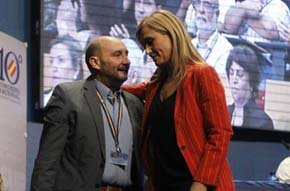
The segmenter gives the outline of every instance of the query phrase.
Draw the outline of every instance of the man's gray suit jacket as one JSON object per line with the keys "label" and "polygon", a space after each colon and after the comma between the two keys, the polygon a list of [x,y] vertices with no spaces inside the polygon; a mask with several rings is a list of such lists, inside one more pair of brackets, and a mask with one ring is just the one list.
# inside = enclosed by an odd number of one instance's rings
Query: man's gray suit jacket
{"label": "man's gray suit jacket", "polygon": [[[44,127],[41,138],[39,152],[36,159],[32,177],[31,186],[31,191],[96,191],[96,188],[100,186],[105,164],[105,139],[103,119],[100,102],[96,94],[95,81],[91,75],[88,79],[80,81],[64,83],[56,87],[45,109],[44,122]],[[128,110],[133,129],[133,156],[131,177],[133,182],[134,190],[138,191],[143,189],[143,171],[141,167],[139,145],[140,147],[140,132],[143,107],[143,103],[135,96],[125,91],[124,90],[122,95]]]}

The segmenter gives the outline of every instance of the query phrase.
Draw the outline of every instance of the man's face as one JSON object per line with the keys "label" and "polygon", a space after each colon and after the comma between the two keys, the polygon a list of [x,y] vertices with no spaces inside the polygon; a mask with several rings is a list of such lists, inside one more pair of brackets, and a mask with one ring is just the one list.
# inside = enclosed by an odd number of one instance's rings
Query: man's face
{"label": "man's face", "polygon": [[217,18],[219,13],[218,10],[218,4],[217,6],[218,1],[216,0],[193,0],[193,5],[196,11],[196,25],[200,33],[210,33],[216,30],[217,28]]}
{"label": "man's face", "polygon": [[158,8],[154,0],[135,0],[135,17],[138,25],[146,16],[148,16],[152,13],[158,9]]}
{"label": "man's face", "polygon": [[117,0],[80,0],[80,9],[81,21],[86,22],[89,28],[93,34],[99,33],[101,33],[97,35],[108,34],[109,30],[109,27],[117,22],[118,22],[119,14],[117,4]]}
{"label": "man's face", "polygon": [[104,40],[101,46],[101,54],[99,57],[100,62],[99,75],[104,83],[107,84],[121,84],[125,81],[127,80],[129,68],[130,66],[130,62],[128,58],[128,51],[124,44],[118,39],[111,39],[109,40]]}

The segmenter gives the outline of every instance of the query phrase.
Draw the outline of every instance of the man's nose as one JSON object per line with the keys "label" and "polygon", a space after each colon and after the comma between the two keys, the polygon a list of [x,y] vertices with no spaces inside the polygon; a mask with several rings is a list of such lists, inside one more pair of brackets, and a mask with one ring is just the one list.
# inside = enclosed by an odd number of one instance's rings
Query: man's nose
{"label": "man's nose", "polygon": [[51,65],[53,72],[57,72],[58,70],[57,62],[55,61],[53,61]]}
{"label": "man's nose", "polygon": [[127,55],[125,57],[124,55],[122,62],[124,63],[122,64],[130,65],[131,63],[128,57],[128,55]]}
{"label": "man's nose", "polygon": [[205,13],[205,8],[203,2],[200,2],[198,6],[196,6],[196,8],[197,12],[201,13]]}

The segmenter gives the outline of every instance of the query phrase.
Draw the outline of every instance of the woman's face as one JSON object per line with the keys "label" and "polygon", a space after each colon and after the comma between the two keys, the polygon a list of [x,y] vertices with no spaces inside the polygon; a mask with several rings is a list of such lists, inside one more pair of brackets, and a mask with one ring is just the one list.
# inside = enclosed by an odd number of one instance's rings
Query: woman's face
{"label": "woman's face", "polygon": [[135,16],[138,26],[142,20],[147,16],[148,16],[155,11],[159,9],[158,8],[155,2],[155,0],[135,0]]}
{"label": "woman's face", "polygon": [[234,100],[236,105],[242,105],[246,104],[251,95],[249,79],[249,73],[244,70],[244,68],[243,68],[234,61],[233,62],[229,70],[229,81],[232,94]]}
{"label": "woman's face", "polygon": [[169,63],[170,62],[172,53],[172,44],[170,39],[169,36],[158,32],[147,27],[144,27],[141,32],[141,36],[142,42],[140,42],[143,46],[146,52],[153,60],[157,66],[158,66]]}
{"label": "woman's face", "polygon": [[68,81],[73,81],[76,70],[73,66],[72,59],[70,54],[69,49],[66,45],[59,43],[52,46],[50,52],[50,57],[49,74],[51,81],[51,85],[54,86],[60,83]]}

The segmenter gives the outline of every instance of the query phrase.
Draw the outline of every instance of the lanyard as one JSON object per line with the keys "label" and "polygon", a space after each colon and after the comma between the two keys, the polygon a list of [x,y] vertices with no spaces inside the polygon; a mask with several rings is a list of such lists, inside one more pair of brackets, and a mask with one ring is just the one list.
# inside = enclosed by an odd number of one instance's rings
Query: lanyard
{"label": "lanyard", "polygon": [[123,113],[122,110],[122,105],[120,100],[120,102],[118,112],[118,119],[117,128],[114,127],[114,124],[111,116],[108,110],[108,109],[105,104],[104,101],[101,96],[98,90],[96,91],[97,95],[105,112],[106,117],[108,122],[113,139],[115,143],[116,151],[117,153],[121,153],[121,150],[119,146],[119,139],[118,137],[121,125],[121,121]]}
{"label": "lanyard", "polygon": [[[211,53],[213,49],[217,42],[218,38],[218,33],[217,35],[215,31],[214,35],[215,35],[213,40],[212,41],[208,47],[207,45],[206,51],[203,57],[206,61],[207,60]],[[202,48],[199,44],[199,42],[197,42],[197,49]]]}

